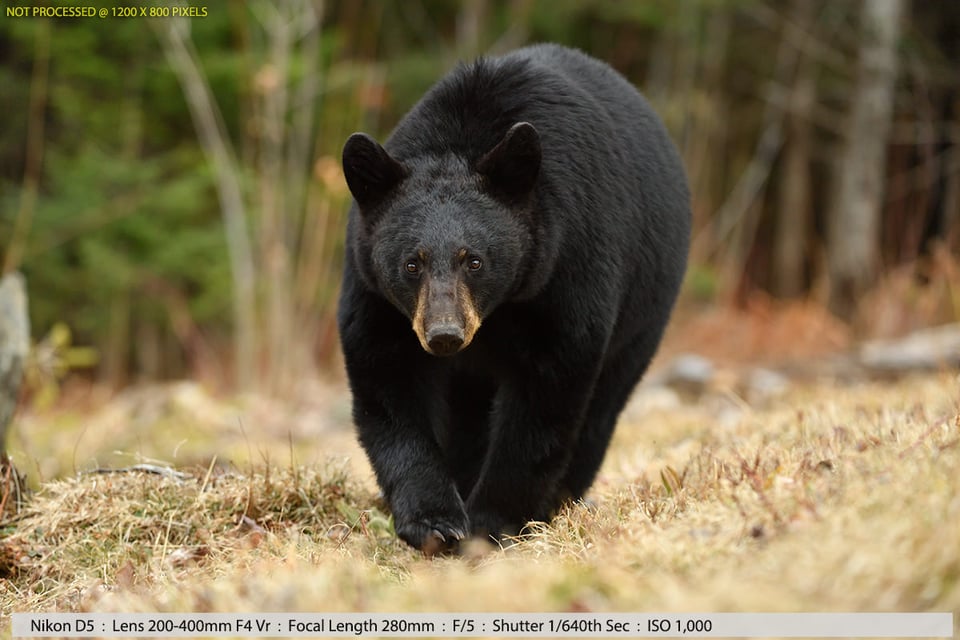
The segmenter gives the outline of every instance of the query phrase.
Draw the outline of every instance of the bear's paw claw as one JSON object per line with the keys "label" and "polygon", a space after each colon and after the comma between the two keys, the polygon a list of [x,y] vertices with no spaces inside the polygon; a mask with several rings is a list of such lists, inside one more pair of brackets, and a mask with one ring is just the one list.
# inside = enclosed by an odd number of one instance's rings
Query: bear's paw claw
{"label": "bear's paw claw", "polygon": [[466,527],[461,527],[445,521],[431,522],[422,520],[408,523],[397,528],[397,533],[399,537],[422,552],[425,556],[430,557],[439,554],[454,554],[458,552],[460,541],[466,537]]}

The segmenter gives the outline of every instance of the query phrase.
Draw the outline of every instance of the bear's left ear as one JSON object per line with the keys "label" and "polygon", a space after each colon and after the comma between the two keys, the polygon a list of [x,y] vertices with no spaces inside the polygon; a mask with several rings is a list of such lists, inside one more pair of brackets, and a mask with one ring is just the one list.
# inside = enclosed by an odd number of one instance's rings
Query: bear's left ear
{"label": "bear's left ear", "polygon": [[498,144],[478,161],[476,167],[477,172],[486,177],[494,191],[511,199],[522,198],[530,193],[538,176],[541,162],[541,149],[539,135],[533,125],[527,122],[520,122],[513,125]]}
{"label": "bear's left ear", "polygon": [[342,162],[345,179],[353,196],[361,208],[372,206],[384,198],[390,190],[398,184],[407,174],[406,167],[389,155],[387,151],[369,135],[362,133],[354,133],[349,137],[344,146],[342,154]]}

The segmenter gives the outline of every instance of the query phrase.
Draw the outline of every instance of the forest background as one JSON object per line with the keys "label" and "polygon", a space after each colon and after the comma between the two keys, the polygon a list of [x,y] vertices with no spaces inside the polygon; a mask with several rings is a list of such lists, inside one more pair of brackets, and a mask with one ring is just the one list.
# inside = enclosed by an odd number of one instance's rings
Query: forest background
{"label": "forest background", "polygon": [[797,303],[822,309],[852,338],[887,336],[960,318],[960,147],[960,14],[951,3],[878,0],[867,2],[704,0],[623,2],[600,0],[422,0],[399,2],[329,0],[325,2],[224,2],[192,7],[201,17],[120,18],[113,3],[89,2],[112,12],[107,18],[14,18],[10,7],[59,6],[70,3],[3,2],[0,29],[0,268],[26,276],[34,338],[59,352],[59,366],[113,390],[141,381],[194,378],[217,389],[283,391],[296,379],[340,371],[334,318],[348,198],[339,164],[341,144],[352,131],[364,130],[382,139],[431,84],[458,62],[544,40],[576,46],[608,62],[644,91],[668,125],[689,170],[695,216],[692,255],[678,318],[695,316],[706,308],[747,309]]}

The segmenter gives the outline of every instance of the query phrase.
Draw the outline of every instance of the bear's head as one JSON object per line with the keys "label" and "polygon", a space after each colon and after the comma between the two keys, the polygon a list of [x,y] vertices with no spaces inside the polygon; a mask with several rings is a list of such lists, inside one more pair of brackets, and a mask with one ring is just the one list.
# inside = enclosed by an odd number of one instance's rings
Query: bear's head
{"label": "bear's head", "polygon": [[538,132],[530,123],[522,122],[513,125],[493,148],[473,159],[453,152],[412,156],[399,161],[367,134],[354,133],[343,148],[343,173],[356,202],[357,218],[352,224],[354,254],[361,277],[408,317],[423,349],[436,356],[450,356],[468,347],[484,319],[521,286],[533,252],[530,247],[534,241],[534,193],[542,159]]}

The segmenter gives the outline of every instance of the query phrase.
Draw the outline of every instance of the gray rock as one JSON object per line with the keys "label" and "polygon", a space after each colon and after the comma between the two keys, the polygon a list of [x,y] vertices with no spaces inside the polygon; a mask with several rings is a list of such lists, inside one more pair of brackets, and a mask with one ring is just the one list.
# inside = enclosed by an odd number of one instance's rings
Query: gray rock
{"label": "gray rock", "polygon": [[653,384],[668,386],[678,391],[698,395],[703,393],[713,381],[716,374],[716,369],[712,361],[702,356],[694,354],[683,354],[674,358],[665,368],[649,378],[649,382]]}
{"label": "gray rock", "polygon": [[788,378],[779,372],[764,368],[753,368],[748,372],[743,381],[744,392],[748,401],[752,403],[760,402],[781,396],[790,388],[791,384]]}
{"label": "gray rock", "polygon": [[867,342],[860,348],[859,357],[860,364],[874,374],[897,375],[913,371],[934,370],[944,367],[955,367],[960,365],[960,322],[916,331],[900,339]]}

